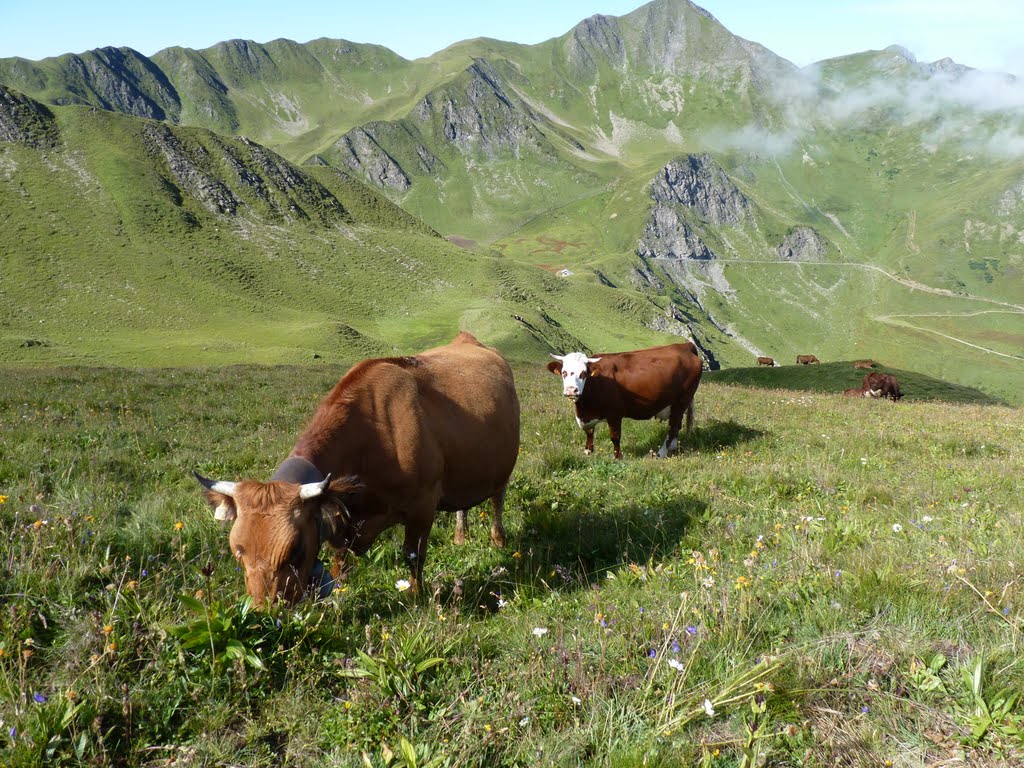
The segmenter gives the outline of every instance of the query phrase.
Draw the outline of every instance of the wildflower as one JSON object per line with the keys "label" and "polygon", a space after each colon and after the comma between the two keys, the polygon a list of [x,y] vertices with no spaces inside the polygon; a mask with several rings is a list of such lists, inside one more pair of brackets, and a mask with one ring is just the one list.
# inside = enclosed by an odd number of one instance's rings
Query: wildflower
{"label": "wildflower", "polygon": [[892,530],[896,533],[900,533],[903,529],[902,525],[898,523],[896,523],[892,525]]}
{"label": "wildflower", "polygon": [[521,559],[522,555],[519,551],[517,551],[513,553],[512,557],[515,559]]}
{"label": "wildflower", "polygon": [[747,577],[743,576],[739,576],[736,580],[735,588],[740,590],[748,586],[751,582]]}
{"label": "wildflower", "polygon": [[529,723],[529,717],[523,717],[518,723],[519,727],[524,727],[528,725]]}
{"label": "wildflower", "polygon": [[714,577],[709,576],[702,581],[702,585],[709,588],[714,586]]}
{"label": "wildflower", "polygon": [[33,700],[37,703],[41,704],[47,702],[47,697],[41,693],[36,692],[33,696]]}
{"label": "wildflower", "polygon": [[0,505],[6,504],[8,497],[7,495],[0,494]]}
{"label": "wildflower", "polygon": [[184,527],[184,523],[181,521],[176,521],[173,526],[175,531],[178,532],[182,531]]}
{"label": "wildflower", "polygon": [[865,705],[866,706],[862,706],[861,711],[861,712],[865,714],[869,713],[869,707]]}
{"label": "wildflower", "polygon": [[130,580],[126,585],[126,589],[128,590],[132,590],[136,588],[138,586],[138,582],[135,580]]}
{"label": "wildflower", "polygon": [[506,600],[499,598],[497,602],[497,605],[499,609],[503,609],[504,608],[509,604]]}
{"label": "wildflower", "polygon": [[36,530],[40,529],[43,525],[45,521],[39,520],[37,520],[33,522],[32,527]]}
{"label": "wildflower", "polygon": [[662,626],[662,631],[666,631],[670,628],[670,624],[668,622],[664,622]]}
{"label": "wildflower", "polygon": [[924,515],[921,519],[921,522],[927,524],[927,523],[931,523],[933,521],[933,517],[928,515]]}
{"label": "wildflower", "polygon": [[712,703],[709,699],[705,699],[703,705],[705,712],[708,717],[714,717],[716,713],[713,707]]}
{"label": "wildflower", "polygon": [[115,652],[117,649],[117,644],[112,642],[107,647],[110,652]]}
{"label": "wildflower", "polygon": [[656,649],[652,648],[651,647],[646,655],[650,658],[655,658],[657,654],[657,653]]}
{"label": "wildflower", "polygon": [[410,581],[405,579],[399,579],[395,584],[398,591],[402,592],[410,589],[411,585]]}
{"label": "wildflower", "polygon": [[489,724],[485,724],[484,727],[485,732],[489,732],[492,730],[492,726]]}
{"label": "wildflower", "polygon": [[571,696],[571,700],[573,704],[579,706],[582,702],[582,700],[578,697],[575,696]]}
{"label": "wildflower", "polygon": [[104,626],[102,631],[104,635],[109,635],[113,632],[114,628],[112,625],[108,624]]}
{"label": "wildflower", "polygon": [[17,731],[16,727],[12,726],[9,730],[9,736],[12,740],[16,739],[17,735]]}
{"label": "wildflower", "polygon": [[785,735],[791,738],[796,737],[799,733],[799,728],[794,724],[788,724],[785,729]]}
{"label": "wildflower", "polygon": [[541,637],[548,633],[548,629],[544,627],[537,627],[532,630],[532,634],[536,637],[540,638]]}
{"label": "wildflower", "polygon": [[685,631],[692,636],[697,635],[698,631],[697,627],[692,625],[687,626]]}
{"label": "wildflower", "polygon": [[684,666],[681,662],[676,659],[668,659],[668,665],[672,668],[680,672],[684,670]]}

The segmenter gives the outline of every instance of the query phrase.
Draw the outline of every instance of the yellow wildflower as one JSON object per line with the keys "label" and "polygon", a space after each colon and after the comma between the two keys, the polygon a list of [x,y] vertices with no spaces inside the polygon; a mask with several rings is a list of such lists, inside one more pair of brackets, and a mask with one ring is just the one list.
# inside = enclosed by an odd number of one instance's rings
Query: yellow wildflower
{"label": "yellow wildflower", "polygon": [[176,521],[174,524],[174,529],[175,531],[179,531],[183,530],[185,524],[181,521]]}

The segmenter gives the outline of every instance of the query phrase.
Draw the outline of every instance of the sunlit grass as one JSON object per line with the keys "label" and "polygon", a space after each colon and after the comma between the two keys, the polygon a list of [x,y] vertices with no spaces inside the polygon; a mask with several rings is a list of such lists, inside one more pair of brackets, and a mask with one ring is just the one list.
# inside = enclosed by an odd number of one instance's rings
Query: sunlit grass
{"label": "sunlit grass", "polygon": [[622,463],[613,461],[606,432],[599,427],[595,456],[582,456],[582,434],[544,368],[515,367],[524,413],[522,454],[508,495],[505,550],[490,547],[486,515],[475,509],[466,546],[452,545],[453,521],[442,517],[431,538],[424,597],[417,599],[395,585],[408,575],[398,554],[398,530],[385,535],[329,601],[255,613],[244,599],[244,580],[226,550],[227,538],[201,499],[190,469],[219,477],[268,476],[339,371],[292,368],[10,371],[0,398],[0,519],[8,533],[0,547],[4,620],[0,625],[0,761],[13,765],[191,761],[212,764],[282,765],[383,765],[738,765],[761,754],[771,765],[922,764],[958,759],[995,767],[1022,760],[1017,692],[1022,688],[1019,531],[1023,423],[1017,410],[996,406],[869,402],[816,393],[756,390],[705,381],[697,395],[697,426],[679,456],[661,462],[647,456],[662,441],[662,423],[625,422]]}

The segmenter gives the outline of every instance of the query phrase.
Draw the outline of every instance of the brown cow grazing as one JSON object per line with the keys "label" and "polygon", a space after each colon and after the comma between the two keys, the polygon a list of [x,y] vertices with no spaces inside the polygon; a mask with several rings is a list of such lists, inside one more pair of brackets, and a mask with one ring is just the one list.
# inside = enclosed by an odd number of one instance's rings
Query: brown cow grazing
{"label": "brown cow grazing", "polygon": [[460,333],[450,344],[414,356],[367,360],[353,366],[321,403],[289,455],[269,481],[216,482],[197,475],[218,518],[234,521],[230,535],[230,551],[244,566],[247,591],[260,603],[280,598],[294,605],[312,585],[328,593],[333,584],[324,574],[317,555],[324,540],[334,549],[334,577],[341,577],[346,552],[365,553],[379,533],[400,522],[405,528],[403,552],[411,570],[411,588],[421,583],[429,533],[437,511],[465,510],[489,498],[493,504],[492,543],[502,547],[506,541],[501,516],[506,487],[518,456],[520,409],[511,370],[503,358],[467,333]]}
{"label": "brown cow grazing", "polygon": [[678,436],[685,412],[687,434],[691,433],[694,415],[693,400],[704,368],[696,347],[691,341],[642,350],[618,353],[608,353],[593,357],[577,352],[563,356],[551,355],[556,359],[547,365],[549,371],[563,378],[563,394],[574,402],[577,423],[586,433],[585,453],[592,454],[594,430],[598,422],[607,421],[616,459],[622,459],[620,447],[622,418],[645,420],[656,416],[669,422],[667,436],[657,455],[665,457],[678,449]]}
{"label": "brown cow grazing", "polygon": [[858,361],[854,361],[853,365],[854,369],[872,369],[878,364],[873,361],[869,360],[860,360]]}
{"label": "brown cow grazing", "polygon": [[903,397],[896,377],[890,374],[875,372],[865,375],[862,385],[863,389],[868,390],[881,390],[880,397],[890,399],[895,403]]}
{"label": "brown cow grazing", "polygon": [[775,363],[774,358],[766,356],[761,356],[757,358],[757,364],[760,366],[770,366],[774,367]]}
{"label": "brown cow grazing", "polygon": [[815,355],[799,355],[796,359],[796,363],[801,365],[816,364],[821,363]]}

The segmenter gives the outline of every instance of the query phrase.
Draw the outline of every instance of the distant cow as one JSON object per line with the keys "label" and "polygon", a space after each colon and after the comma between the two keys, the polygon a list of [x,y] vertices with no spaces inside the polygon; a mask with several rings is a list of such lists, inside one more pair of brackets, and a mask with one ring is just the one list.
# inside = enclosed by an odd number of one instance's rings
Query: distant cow
{"label": "distant cow", "polygon": [[761,356],[757,358],[757,364],[760,366],[770,366],[774,367],[775,363],[774,358],[766,356]]}
{"label": "distant cow", "polygon": [[873,372],[866,375],[863,380],[862,388],[866,390],[881,390],[880,397],[890,399],[896,402],[902,398],[902,394],[896,377],[890,374]]}
{"label": "distant cow", "polygon": [[363,555],[382,531],[400,522],[405,528],[403,551],[411,570],[411,588],[421,583],[429,533],[437,510],[465,510],[489,498],[493,502],[492,543],[502,547],[506,541],[501,516],[504,494],[519,451],[520,408],[510,368],[499,354],[484,346],[468,333],[460,333],[450,344],[414,356],[366,360],[353,366],[321,403],[289,455],[269,481],[218,482],[198,476],[217,518],[234,521],[230,534],[230,551],[244,566],[247,591],[260,603],[279,597],[293,604],[326,579],[317,556],[324,540],[335,550],[334,577],[340,577],[347,549]]}
{"label": "distant cow", "polygon": [[878,364],[873,361],[869,360],[860,360],[854,362],[853,365],[854,369],[872,369]]}
{"label": "distant cow", "polygon": [[796,363],[801,365],[816,364],[821,363],[815,355],[799,355],[796,359]]}
{"label": "distant cow", "polygon": [[667,436],[657,455],[664,457],[678,449],[678,436],[685,411],[687,434],[691,433],[694,413],[693,399],[702,375],[702,361],[692,341],[636,351],[602,354],[592,358],[578,352],[563,356],[551,355],[556,359],[547,366],[550,371],[563,378],[563,394],[574,402],[577,423],[586,433],[585,453],[592,454],[594,430],[598,422],[607,421],[616,459],[622,459],[620,447],[621,426],[623,418],[643,420],[658,416],[669,421]]}

